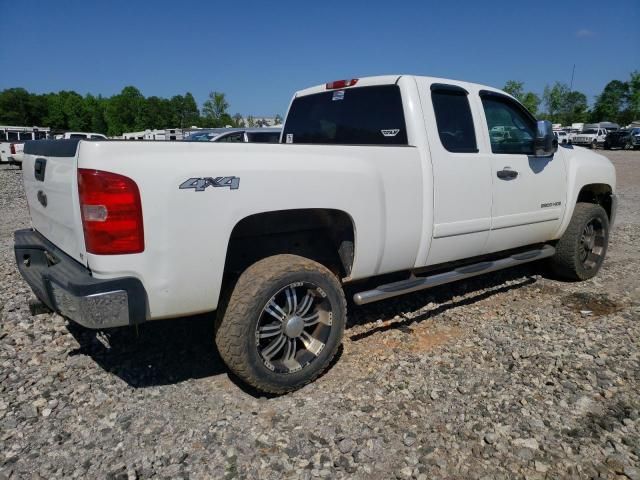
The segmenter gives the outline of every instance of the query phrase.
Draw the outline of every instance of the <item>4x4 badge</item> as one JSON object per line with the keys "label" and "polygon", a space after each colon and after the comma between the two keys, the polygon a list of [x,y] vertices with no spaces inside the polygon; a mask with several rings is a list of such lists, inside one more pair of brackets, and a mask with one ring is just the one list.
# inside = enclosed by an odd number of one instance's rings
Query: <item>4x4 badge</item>
{"label": "4x4 badge", "polygon": [[195,189],[195,191],[200,192],[204,191],[208,187],[227,187],[234,191],[239,188],[240,177],[230,176],[232,177],[205,177],[191,178],[183,182],[179,187],[179,189]]}

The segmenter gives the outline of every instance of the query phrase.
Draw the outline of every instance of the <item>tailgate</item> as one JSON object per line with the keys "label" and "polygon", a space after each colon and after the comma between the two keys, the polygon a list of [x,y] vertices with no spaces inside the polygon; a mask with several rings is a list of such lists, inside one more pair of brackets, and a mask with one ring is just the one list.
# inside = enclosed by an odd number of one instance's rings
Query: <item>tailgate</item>
{"label": "tailgate", "polygon": [[80,139],[68,140],[40,140],[27,142],[24,149],[23,180],[33,228],[61,250],[81,263],[86,265],[86,259],[83,232],[79,208],[77,181],[77,159]]}

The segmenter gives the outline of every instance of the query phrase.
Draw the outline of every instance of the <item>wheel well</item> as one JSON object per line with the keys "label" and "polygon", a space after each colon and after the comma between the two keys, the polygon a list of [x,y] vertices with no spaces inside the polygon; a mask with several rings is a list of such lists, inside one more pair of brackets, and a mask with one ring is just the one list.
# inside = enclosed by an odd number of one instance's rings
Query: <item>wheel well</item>
{"label": "wheel well", "polygon": [[306,257],[321,263],[341,277],[345,277],[350,275],[354,257],[354,244],[355,232],[351,217],[345,212],[332,209],[296,209],[260,213],[246,217],[236,224],[230,236],[225,265],[225,275],[236,276],[258,260],[272,255],[289,253]]}
{"label": "wheel well", "polygon": [[602,206],[611,220],[612,198],[612,190],[610,186],[606,184],[590,184],[582,187],[577,198],[577,202],[594,203]]}

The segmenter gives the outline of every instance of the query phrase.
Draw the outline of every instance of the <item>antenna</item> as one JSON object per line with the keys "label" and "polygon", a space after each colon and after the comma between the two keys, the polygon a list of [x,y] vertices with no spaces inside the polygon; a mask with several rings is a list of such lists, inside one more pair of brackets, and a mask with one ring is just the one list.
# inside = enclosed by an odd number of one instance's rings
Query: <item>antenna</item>
{"label": "antenna", "polygon": [[570,85],[570,89],[571,93],[573,91],[573,87],[575,71],[575,63],[573,66]]}

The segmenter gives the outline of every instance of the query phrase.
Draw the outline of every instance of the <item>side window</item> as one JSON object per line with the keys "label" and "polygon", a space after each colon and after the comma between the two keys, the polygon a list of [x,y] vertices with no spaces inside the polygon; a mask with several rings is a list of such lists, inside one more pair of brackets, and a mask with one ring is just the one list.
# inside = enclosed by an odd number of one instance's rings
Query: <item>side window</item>
{"label": "side window", "polygon": [[507,98],[491,95],[482,95],[482,102],[488,126],[492,152],[500,154],[534,154],[535,125],[532,119],[519,105]]}
{"label": "side window", "polygon": [[238,132],[240,133],[230,134],[219,139],[218,142],[240,143],[244,141],[243,134],[243,132]]}
{"label": "side window", "polygon": [[478,151],[473,120],[466,91],[460,88],[446,86],[439,88],[432,86],[432,101],[435,113],[439,136],[443,146],[450,152],[477,153]]}

